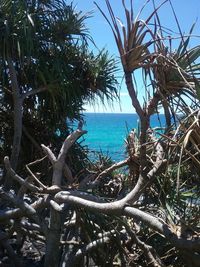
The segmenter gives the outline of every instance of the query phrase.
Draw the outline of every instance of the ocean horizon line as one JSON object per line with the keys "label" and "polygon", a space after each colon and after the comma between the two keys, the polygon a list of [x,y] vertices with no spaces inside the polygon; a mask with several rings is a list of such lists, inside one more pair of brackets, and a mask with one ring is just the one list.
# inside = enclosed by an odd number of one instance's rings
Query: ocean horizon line
{"label": "ocean horizon line", "polygon": [[[88,111],[84,111],[83,114],[114,114],[118,115],[116,114],[120,115],[124,114],[129,115],[139,115],[135,112],[132,113],[128,112],[97,112],[93,111],[95,112]],[[164,115],[164,113],[158,113],[160,115]],[[152,115],[156,115],[158,114],[156,113]]]}

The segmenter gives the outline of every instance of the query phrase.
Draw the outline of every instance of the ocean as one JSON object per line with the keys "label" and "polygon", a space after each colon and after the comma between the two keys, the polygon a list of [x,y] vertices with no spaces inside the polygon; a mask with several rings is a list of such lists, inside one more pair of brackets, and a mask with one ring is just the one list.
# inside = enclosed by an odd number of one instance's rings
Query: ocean
{"label": "ocean", "polygon": [[[84,113],[84,117],[85,123],[83,128],[89,132],[85,136],[84,134],[83,144],[88,146],[91,151],[100,151],[106,155],[111,157],[115,161],[119,161],[125,159],[125,139],[131,129],[138,127],[138,116],[135,114],[127,114],[119,113],[121,114],[113,113]],[[160,122],[157,115],[153,115],[151,121],[151,128],[158,127],[163,127],[165,122],[164,115],[160,115]]]}

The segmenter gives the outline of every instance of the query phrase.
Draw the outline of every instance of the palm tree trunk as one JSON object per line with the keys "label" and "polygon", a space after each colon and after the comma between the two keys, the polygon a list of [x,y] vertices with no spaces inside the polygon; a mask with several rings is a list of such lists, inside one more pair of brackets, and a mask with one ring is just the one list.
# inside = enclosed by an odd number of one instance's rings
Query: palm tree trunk
{"label": "palm tree trunk", "polygon": [[50,267],[48,266],[54,267],[58,267],[59,265],[60,260],[61,256],[60,244],[61,230],[61,214],[57,211],[55,211],[51,206],[50,215],[50,219],[49,232],[47,236],[46,245],[45,260],[44,267]]}
{"label": "palm tree trunk", "polygon": [[22,131],[22,119],[23,115],[22,106],[22,100],[19,98],[15,99],[14,100],[14,112],[13,116],[14,122],[14,132],[12,149],[11,158],[10,162],[13,169],[16,170],[18,164],[20,149],[21,145]]}
{"label": "palm tree trunk", "polygon": [[[12,59],[8,56],[7,63],[8,61],[8,66],[12,90],[13,104],[14,105],[13,112],[13,124],[14,132],[12,150],[10,164],[11,162],[11,166],[15,171],[17,168],[21,144],[22,132],[22,127],[23,107],[23,101],[21,95],[20,89],[18,84],[16,71],[14,67]],[[6,189],[10,188],[12,184],[12,180],[6,175],[6,179],[4,185]]]}

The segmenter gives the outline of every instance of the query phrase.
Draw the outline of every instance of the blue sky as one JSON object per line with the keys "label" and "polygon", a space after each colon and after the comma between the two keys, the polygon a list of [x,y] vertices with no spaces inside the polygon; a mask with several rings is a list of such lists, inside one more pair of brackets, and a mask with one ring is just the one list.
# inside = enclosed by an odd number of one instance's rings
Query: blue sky
{"label": "blue sky", "polygon": [[[76,0],[73,2],[77,5],[77,9],[86,12],[93,11],[93,16],[86,21],[86,25],[88,28],[98,48],[102,48],[104,47],[108,50],[110,54],[115,56],[119,58],[118,52],[116,46],[112,33],[107,23],[94,4],[93,0]],[[197,20],[195,28],[193,32],[194,35],[200,35],[200,0],[171,0],[177,16],[183,33],[188,33],[190,29],[192,24]],[[106,105],[106,107],[99,103],[94,106],[90,106],[86,104],[85,107],[88,112],[117,112],[130,113],[134,112],[130,99],[127,92],[125,84],[122,81],[121,77],[118,82],[122,83],[120,94],[121,99],[120,103],[114,102],[112,108]],[[172,10],[168,2],[160,8],[159,13],[162,26],[164,26],[176,32],[178,32],[177,24],[173,15]],[[121,0],[109,0],[114,10],[116,16],[125,22],[124,11],[122,7]],[[146,19],[153,9],[152,8],[152,1],[150,0],[141,14],[141,18]],[[137,12],[143,5],[145,1],[141,0],[133,0],[135,15]],[[142,80],[139,74],[136,77],[140,93],[139,96],[141,102],[143,89],[142,84]],[[104,0],[96,0],[97,4],[101,7],[103,11],[108,12]],[[200,44],[200,37],[194,37],[192,41],[192,45]],[[164,1],[155,0],[156,4],[158,5]],[[122,77],[124,72],[120,71],[117,75]],[[126,0],[127,6],[131,0]],[[91,49],[96,49],[92,46],[91,44]]]}

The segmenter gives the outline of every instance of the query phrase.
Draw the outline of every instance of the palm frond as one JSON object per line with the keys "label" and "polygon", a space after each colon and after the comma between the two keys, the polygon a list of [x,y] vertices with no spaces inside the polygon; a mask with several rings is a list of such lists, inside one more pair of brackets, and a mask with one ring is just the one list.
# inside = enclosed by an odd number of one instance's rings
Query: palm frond
{"label": "palm frond", "polygon": [[[118,48],[121,60],[124,70],[128,72],[132,72],[143,64],[147,63],[150,56],[148,49],[153,42],[154,41],[146,41],[147,36],[148,34],[152,37],[153,34],[148,26],[149,22],[155,13],[155,11],[151,13],[149,17],[144,21],[139,19],[140,14],[144,7],[141,10],[138,14],[134,20],[133,13],[133,6],[131,3],[131,9],[130,11],[126,8],[125,1],[122,0],[122,4],[125,12],[126,20],[126,26],[118,17],[117,19],[112,8],[110,4],[109,0],[106,0],[106,3],[110,17],[111,21],[109,19],[96,2],[95,3],[97,7],[100,11],[106,20],[109,24],[114,35],[115,40]],[[144,4],[146,5],[149,1]]]}

